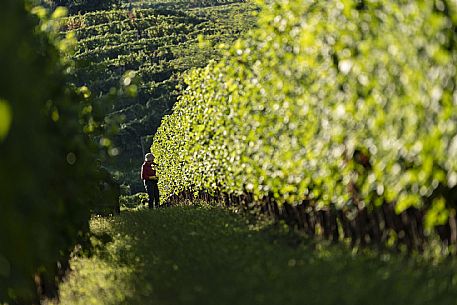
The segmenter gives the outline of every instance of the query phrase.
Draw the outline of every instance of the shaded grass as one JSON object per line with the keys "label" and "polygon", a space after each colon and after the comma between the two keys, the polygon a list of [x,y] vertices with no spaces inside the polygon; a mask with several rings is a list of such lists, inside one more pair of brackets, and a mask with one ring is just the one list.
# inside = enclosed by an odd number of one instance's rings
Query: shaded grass
{"label": "shaded grass", "polygon": [[457,266],[452,260],[433,265],[397,256],[361,254],[355,255],[339,246],[327,246],[320,244],[316,247],[307,242],[290,246],[288,233],[268,226],[255,231],[243,217],[224,210],[213,208],[177,207],[168,209],[130,211],[110,219],[98,218],[92,220],[91,229],[95,236],[105,237],[92,239],[97,250],[91,256],[84,254],[74,258],[71,263],[73,271],[61,286],[61,304],[228,304],[336,304],[341,305],[372,304],[457,304]]}

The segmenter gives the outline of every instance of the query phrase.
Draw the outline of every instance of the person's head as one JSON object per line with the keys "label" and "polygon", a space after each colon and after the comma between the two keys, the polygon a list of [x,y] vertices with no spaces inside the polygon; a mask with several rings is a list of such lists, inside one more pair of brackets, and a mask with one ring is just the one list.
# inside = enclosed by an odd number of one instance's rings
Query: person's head
{"label": "person's head", "polygon": [[154,161],[154,157],[152,153],[147,153],[145,156],[145,161],[148,162],[152,162]]}

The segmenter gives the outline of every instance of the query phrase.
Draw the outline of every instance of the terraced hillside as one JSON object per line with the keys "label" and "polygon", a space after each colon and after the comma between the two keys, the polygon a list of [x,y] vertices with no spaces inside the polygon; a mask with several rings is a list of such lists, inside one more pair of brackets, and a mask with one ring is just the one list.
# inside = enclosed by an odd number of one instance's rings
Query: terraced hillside
{"label": "terraced hillside", "polygon": [[115,163],[109,166],[117,173],[121,182],[131,186],[132,191],[139,190],[138,169],[145,151],[149,149],[152,137],[160,123],[162,117],[170,112],[178,94],[176,87],[179,82],[181,73],[193,67],[203,67],[212,59],[217,59],[220,54],[218,46],[222,43],[231,44],[241,33],[254,25],[256,6],[245,1],[203,0],[190,1],[186,0],[167,1],[146,0],[133,2],[126,1],[111,9],[74,14],[64,20],[62,32],[74,31],[78,40],[78,46],[74,56],[76,63],[75,84],[80,85],[87,85],[96,95],[105,94],[118,85],[123,74],[131,69],[136,72],[139,79],[138,86],[138,94],[133,98],[124,98],[117,101],[111,115],[122,115],[125,119],[115,143],[120,149],[120,154]]}

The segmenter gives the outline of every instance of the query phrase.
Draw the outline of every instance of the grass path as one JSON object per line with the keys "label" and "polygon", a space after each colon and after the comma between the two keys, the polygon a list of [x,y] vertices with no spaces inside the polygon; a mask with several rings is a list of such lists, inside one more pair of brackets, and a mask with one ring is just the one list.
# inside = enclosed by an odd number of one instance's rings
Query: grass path
{"label": "grass path", "polygon": [[325,246],[312,250],[310,244],[290,245],[287,236],[276,229],[252,230],[242,217],[223,210],[211,208],[190,208],[179,207],[152,211],[146,210],[126,212],[114,218],[95,218],[90,226],[94,236],[92,242],[95,248],[91,255],[82,253],[71,260],[72,272],[61,286],[61,305],[120,304],[136,305],[207,304],[221,305],[252,304],[279,304],[336,305],[417,304],[432,305],[457,304],[457,266],[450,262],[436,266],[421,264],[416,261],[389,256],[352,255],[349,251],[336,247]]}

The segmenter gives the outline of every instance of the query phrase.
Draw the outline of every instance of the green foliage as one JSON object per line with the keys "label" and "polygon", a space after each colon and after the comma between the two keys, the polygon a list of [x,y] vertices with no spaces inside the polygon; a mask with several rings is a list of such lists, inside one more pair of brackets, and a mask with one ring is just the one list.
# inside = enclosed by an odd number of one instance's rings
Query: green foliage
{"label": "green foliage", "polygon": [[[40,21],[36,16],[42,13],[41,9],[33,10],[34,16],[25,9],[24,1],[4,0],[0,13],[0,103],[0,301],[24,304],[37,303],[37,284],[46,285],[50,294],[58,272],[62,273],[58,266],[64,267],[69,253],[87,229],[91,209],[96,205],[99,193],[97,186],[104,178],[97,170],[95,162],[96,157],[103,157],[101,148],[93,143],[92,139],[104,133],[111,125],[104,121],[102,101],[88,100],[88,90],[80,90],[68,85],[58,41],[51,40],[47,20]],[[59,17],[59,11],[52,17]]]}
{"label": "green foliage", "polygon": [[119,0],[39,0],[46,4],[52,8],[61,7],[66,7],[71,13],[75,13],[91,11],[108,9],[114,6],[119,5],[125,1]]}
{"label": "green foliage", "polygon": [[448,207],[455,208],[455,197],[445,195],[457,186],[457,111],[456,107],[457,11],[452,1],[287,1],[277,0],[262,5],[258,26],[246,38],[236,42],[225,59],[206,68],[188,73],[186,80],[188,87],[176,105],[173,114],[166,117],[156,135],[152,149],[159,164],[160,186],[165,197],[183,190],[239,193],[252,192],[256,198],[272,196],[279,202],[294,204],[308,198],[320,207],[333,203],[342,209],[352,199],[363,205],[374,206],[384,201],[395,202],[398,213],[412,206],[421,208],[427,200],[442,194]]}
{"label": "green foliage", "polygon": [[[237,1],[216,0],[194,1],[164,1],[146,0],[133,2],[125,1],[116,8],[72,15],[61,20],[62,35],[73,34],[78,41],[73,58],[76,63],[74,69],[74,81],[78,86],[86,85],[92,89],[94,95],[105,94],[118,85],[124,73],[129,70],[133,70],[141,81],[138,85],[136,97],[120,98],[109,112],[113,115],[119,115],[125,118],[119,134],[114,141],[120,152],[118,160],[109,167],[117,171],[121,181],[132,186],[134,192],[142,189],[138,173],[145,151],[152,141],[148,135],[154,134],[163,116],[170,112],[178,94],[176,89],[181,73],[193,67],[204,67],[211,58],[220,58],[220,52],[216,46],[220,43],[230,44],[244,30],[251,27],[254,19],[252,13],[256,10],[254,5]],[[208,43],[202,44],[198,38],[202,38]]]}
{"label": "green foliage", "polygon": [[0,101],[0,141],[2,141],[7,135],[8,134],[12,119],[11,108],[8,103],[7,101],[1,100]]}
{"label": "green foliage", "polygon": [[120,203],[123,208],[135,208],[146,205],[148,201],[148,197],[147,193],[137,193],[133,195],[125,196],[125,195],[120,197]]}
{"label": "green foliage", "polygon": [[150,211],[127,212],[110,219],[96,218],[91,221],[91,231],[96,236],[107,236],[92,240],[99,250],[93,256],[81,255],[71,262],[73,272],[61,286],[60,305],[111,304],[222,304],[291,304],[329,305],[342,304],[360,305],[397,304],[454,304],[457,296],[456,261],[452,260],[433,265],[410,258],[386,254],[378,255],[363,253],[353,254],[350,250],[323,244],[298,243],[290,233],[281,233],[277,227],[261,227],[254,229],[246,223],[246,219],[222,209],[179,207]]}

